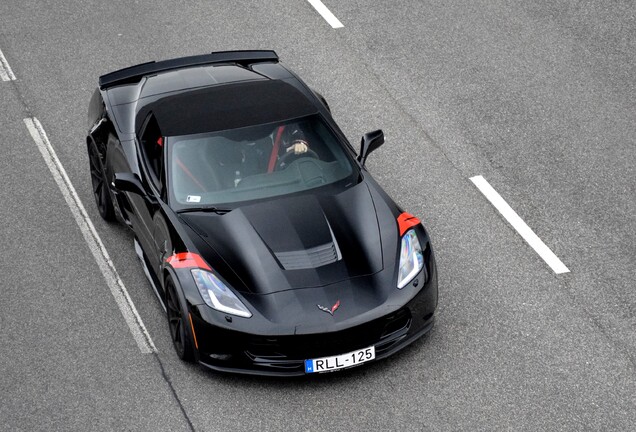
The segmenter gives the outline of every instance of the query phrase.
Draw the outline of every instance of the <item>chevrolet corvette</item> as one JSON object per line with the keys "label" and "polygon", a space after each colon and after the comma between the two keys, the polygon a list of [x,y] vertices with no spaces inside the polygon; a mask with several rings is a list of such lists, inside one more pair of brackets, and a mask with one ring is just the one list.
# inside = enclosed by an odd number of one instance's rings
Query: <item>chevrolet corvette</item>
{"label": "chevrolet corvette", "polygon": [[123,223],[133,231],[135,249],[152,288],[166,314],[173,345],[179,358],[219,371],[267,375],[301,375],[340,370],[386,358],[432,330],[438,295],[437,270],[429,236],[418,218],[402,210],[376,182],[364,166],[368,155],[385,142],[381,129],[364,135],[357,153],[334,120],[324,98],[283,65],[274,51],[228,51],[141,64],[102,75],[89,104],[87,143],[92,188],[98,212],[103,219]]}

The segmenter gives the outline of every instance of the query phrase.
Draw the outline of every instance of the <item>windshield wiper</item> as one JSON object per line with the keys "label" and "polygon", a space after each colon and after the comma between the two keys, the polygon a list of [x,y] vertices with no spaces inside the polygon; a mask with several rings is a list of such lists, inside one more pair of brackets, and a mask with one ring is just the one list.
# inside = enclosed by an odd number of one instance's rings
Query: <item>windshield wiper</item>
{"label": "windshield wiper", "polygon": [[211,207],[194,207],[181,209],[176,211],[176,213],[181,214],[181,213],[198,212],[210,212],[215,213],[221,215],[229,212],[233,209],[220,208],[214,207],[209,206]]}

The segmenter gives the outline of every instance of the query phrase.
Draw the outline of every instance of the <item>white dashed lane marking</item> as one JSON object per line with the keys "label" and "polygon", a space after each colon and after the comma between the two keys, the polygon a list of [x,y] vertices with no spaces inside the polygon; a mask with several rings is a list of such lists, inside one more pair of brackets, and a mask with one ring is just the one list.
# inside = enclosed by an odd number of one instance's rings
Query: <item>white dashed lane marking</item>
{"label": "white dashed lane marking", "polygon": [[517,214],[482,176],[475,176],[470,179],[481,192],[523,238],[535,251],[551,268],[557,274],[566,273],[570,271],[563,263]]}
{"label": "white dashed lane marking", "polygon": [[321,0],[307,0],[321,16],[330,24],[332,28],[340,28],[344,27],[344,26],[327,7],[323,4]]}
{"label": "white dashed lane marking", "polygon": [[9,81],[16,80],[16,78],[2,51],[0,49],[0,79],[3,81]]}
{"label": "white dashed lane marking", "polygon": [[35,118],[25,118],[24,122],[31,136],[36,144],[46,163],[86,241],[91,252],[101,271],[112,294],[138,346],[142,353],[149,353],[156,352],[156,348],[146,328],[133,303],[124,284],[115,268],[103,243],[87,213],[66,172],[49,141],[47,136],[40,122]]}

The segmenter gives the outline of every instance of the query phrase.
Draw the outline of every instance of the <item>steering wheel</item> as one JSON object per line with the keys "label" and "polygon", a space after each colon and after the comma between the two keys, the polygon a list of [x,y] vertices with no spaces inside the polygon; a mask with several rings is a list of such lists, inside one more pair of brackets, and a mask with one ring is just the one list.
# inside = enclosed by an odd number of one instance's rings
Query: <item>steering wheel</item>
{"label": "steering wheel", "polygon": [[314,151],[309,149],[305,152],[297,154],[292,151],[287,153],[283,154],[278,162],[277,167],[278,170],[282,170],[286,168],[293,160],[298,159],[304,157],[308,157],[312,158],[319,159],[318,154]]}

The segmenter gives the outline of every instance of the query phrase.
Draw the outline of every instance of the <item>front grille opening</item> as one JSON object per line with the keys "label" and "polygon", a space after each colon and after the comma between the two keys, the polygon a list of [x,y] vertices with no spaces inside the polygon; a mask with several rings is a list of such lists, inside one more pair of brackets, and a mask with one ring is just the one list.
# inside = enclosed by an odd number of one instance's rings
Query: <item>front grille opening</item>
{"label": "front grille opening", "polygon": [[251,338],[248,349],[244,352],[251,360],[256,361],[257,359],[264,360],[277,360],[286,359],[287,357],[281,350],[280,344],[278,339],[273,337],[260,337],[256,336]]}
{"label": "front grille opening", "polygon": [[245,354],[255,366],[271,368],[293,368],[302,363],[306,359],[342,354],[355,349],[375,344],[378,353],[389,349],[404,338],[407,334],[411,326],[412,316],[407,307],[389,315],[358,326],[337,332],[318,334],[273,337],[255,336],[250,338]]}
{"label": "front grille opening", "polygon": [[389,318],[380,337],[382,339],[389,338],[398,334],[406,333],[410,327],[411,321],[411,315],[409,311],[405,309],[401,309],[393,316]]}

